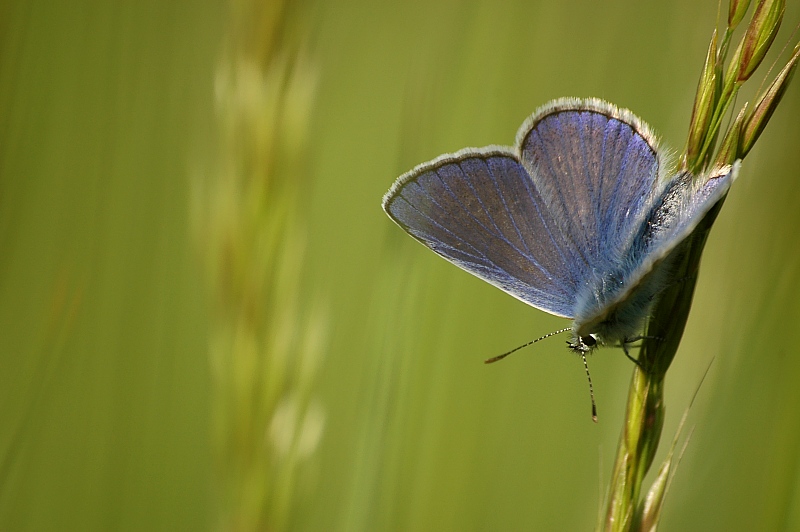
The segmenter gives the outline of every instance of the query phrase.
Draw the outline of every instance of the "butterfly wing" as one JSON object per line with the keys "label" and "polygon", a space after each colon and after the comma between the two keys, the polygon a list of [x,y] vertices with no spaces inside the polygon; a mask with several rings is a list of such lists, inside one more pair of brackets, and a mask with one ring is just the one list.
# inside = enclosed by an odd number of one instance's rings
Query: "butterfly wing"
{"label": "butterfly wing", "polygon": [[657,258],[666,254],[690,234],[705,215],[728,191],[732,182],[737,178],[741,162],[737,161],[734,165],[728,165],[713,172],[706,178],[695,179],[687,172],[679,173],[671,179],[662,196],[653,206],[650,213],[642,224],[631,246],[630,256],[633,261],[646,263],[648,258]]}
{"label": "butterfly wing", "polygon": [[560,99],[549,104],[530,117],[518,132],[517,141],[523,163],[530,173],[549,210],[574,249],[578,251],[579,261],[572,265],[580,286],[590,283],[597,274],[614,268],[643,217],[665,186],[659,175],[667,164],[649,127],[631,113],[599,100]]}
{"label": "butterfly wing", "polygon": [[399,178],[383,199],[383,206],[388,215],[409,234],[444,258],[532,306],[559,316],[572,317],[576,285],[571,265],[576,259],[576,251],[558,228],[529,175],[511,148],[489,147],[482,149],[466,149],[451,155],[445,155],[415,168]]}

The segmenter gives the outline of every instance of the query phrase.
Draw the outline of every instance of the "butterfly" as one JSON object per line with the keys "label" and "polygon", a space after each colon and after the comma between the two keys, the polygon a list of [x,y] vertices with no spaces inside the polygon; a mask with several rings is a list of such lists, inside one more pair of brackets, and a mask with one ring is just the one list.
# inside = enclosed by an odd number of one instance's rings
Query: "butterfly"
{"label": "butterfly", "polygon": [[495,146],[468,148],[424,162],[398,178],[383,199],[383,209],[403,230],[443,258],[537,309],[572,320],[570,348],[583,355],[600,345],[626,346],[640,337],[644,323],[660,293],[672,282],[676,250],[714,205],[725,196],[738,173],[740,162],[717,168],[698,179],[684,171],[676,171],[668,150],[661,147],[649,126],[631,112],[598,99],[561,98],[542,106],[521,125],[513,147]]}

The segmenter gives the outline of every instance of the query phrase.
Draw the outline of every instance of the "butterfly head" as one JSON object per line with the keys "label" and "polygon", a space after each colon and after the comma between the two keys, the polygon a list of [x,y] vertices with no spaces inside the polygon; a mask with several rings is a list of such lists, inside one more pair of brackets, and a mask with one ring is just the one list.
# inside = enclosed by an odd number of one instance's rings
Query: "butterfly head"
{"label": "butterfly head", "polygon": [[573,351],[579,354],[585,354],[592,351],[595,348],[601,343],[597,334],[589,334],[582,336],[577,336],[571,341],[567,342],[569,348]]}

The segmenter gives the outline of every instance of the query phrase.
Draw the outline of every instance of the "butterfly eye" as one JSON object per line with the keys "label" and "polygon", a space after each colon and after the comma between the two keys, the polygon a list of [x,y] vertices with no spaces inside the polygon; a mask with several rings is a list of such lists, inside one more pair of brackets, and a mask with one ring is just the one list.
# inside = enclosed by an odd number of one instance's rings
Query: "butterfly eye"
{"label": "butterfly eye", "polygon": [[597,345],[597,341],[594,335],[588,335],[580,338],[581,342],[588,347],[594,347]]}

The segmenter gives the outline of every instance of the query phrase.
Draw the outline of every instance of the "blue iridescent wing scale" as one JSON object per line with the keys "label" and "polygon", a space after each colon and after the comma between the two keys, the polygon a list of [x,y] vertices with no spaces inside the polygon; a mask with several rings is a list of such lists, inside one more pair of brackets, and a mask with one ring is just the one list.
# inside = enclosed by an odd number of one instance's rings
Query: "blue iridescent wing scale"
{"label": "blue iridescent wing scale", "polygon": [[598,100],[557,100],[557,101],[536,113],[521,127],[518,136],[522,162],[526,166],[551,213],[566,236],[580,253],[581,262],[573,264],[574,276],[583,281],[591,280],[595,272],[609,269],[619,261],[620,252],[627,246],[644,214],[664,187],[659,175],[665,165],[655,138],[646,125],[630,113]]}
{"label": "blue iridescent wing scale", "polygon": [[556,315],[570,317],[574,301],[575,281],[570,275],[569,263],[575,260],[574,253],[546,209],[528,174],[511,149],[498,147],[491,147],[480,150],[469,149],[423,164],[398,179],[384,199],[384,208],[391,218],[415,238],[451,262],[531,305]]}

